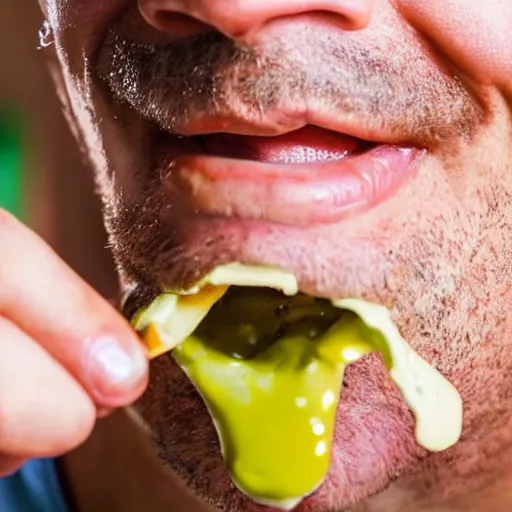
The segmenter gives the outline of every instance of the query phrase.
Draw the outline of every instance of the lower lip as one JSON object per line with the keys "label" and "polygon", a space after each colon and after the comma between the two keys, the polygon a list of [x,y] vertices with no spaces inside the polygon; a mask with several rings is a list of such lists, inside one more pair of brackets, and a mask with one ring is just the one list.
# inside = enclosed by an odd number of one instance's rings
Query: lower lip
{"label": "lower lip", "polygon": [[221,217],[229,217],[247,220],[263,220],[291,225],[308,226],[318,224],[336,223],[356,214],[363,213],[394,195],[415,173],[419,159],[423,152],[415,149],[390,146],[379,146],[367,152],[331,161],[299,164],[268,163],[203,155],[184,155],[175,160],[171,171],[166,179],[172,185],[184,186],[189,190],[194,210],[199,214]]}

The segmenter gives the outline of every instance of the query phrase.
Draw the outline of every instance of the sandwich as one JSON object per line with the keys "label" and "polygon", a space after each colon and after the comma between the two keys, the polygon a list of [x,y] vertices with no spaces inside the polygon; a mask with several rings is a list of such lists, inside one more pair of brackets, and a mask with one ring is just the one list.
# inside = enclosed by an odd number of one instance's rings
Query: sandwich
{"label": "sandwich", "polygon": [[231,477],[237,487],[257,503],[285,510],[291,510],[321,485],[328,473],[337,405],[342,398],[343,375],[347,366],[372,352],[379,352],[390,375],[415,417],[415,436],[418,444],[433,452],[445,450],[458,441],[462,427],[462,402],[459,394],[451,383],[416,353],[401,336],[387,308],[358,299],[320,299],[300,293],[296,277],[280,269],[256,267],[233,263],[216,268],[191,290],[167,290],[135,313],[131,323],[145,340],[151,359],[170,353],[194,385],[204,401],[217,430],[223,455]]}

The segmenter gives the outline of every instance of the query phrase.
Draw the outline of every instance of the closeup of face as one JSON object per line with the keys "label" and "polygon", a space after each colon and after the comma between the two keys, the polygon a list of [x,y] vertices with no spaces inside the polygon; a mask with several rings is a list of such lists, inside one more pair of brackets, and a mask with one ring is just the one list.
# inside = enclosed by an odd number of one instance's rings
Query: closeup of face
{"label": "closeup of face", "polygon": [[[413,417],[388,377],[378,357],[370,356],[349,368],[338,414],[330,474],[322,488],[300,506],[303,512],[341,511],[382,491],[393,482],[418,504],[472,495],[511,468],[512,422],[512,318],[512,56],[509,40],[512,23],[512,3],[502,0],[181,0],[39,0],[56,44],[47,51],[70,124],[92,165],[104,204],[105,220],[123,284],[136,297],[147,297],[164,288],[189,287],[216,265],[231,262],[281,267],[296,274],[302,292],[324,298],[359,297],[388,306],[405,339],[456,386],[464,400],[464,429],[461,443],[444,453],[428,454],[413,441]],[[224,512],[261,510],[235,489],[224,469],[214,428],[199,397],[168,355],[153,362],[151,386],[137,407],[152,429],[159,454],[196,493]]]}

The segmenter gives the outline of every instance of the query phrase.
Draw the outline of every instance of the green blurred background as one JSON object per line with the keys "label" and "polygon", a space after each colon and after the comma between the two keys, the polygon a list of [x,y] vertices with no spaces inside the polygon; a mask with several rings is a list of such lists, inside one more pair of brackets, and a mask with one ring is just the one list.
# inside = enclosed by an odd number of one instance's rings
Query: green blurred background
{"label": "green blurred background", "polygon": [[21,159],[20,137],[23,128],[23,124],[17,112],[14,108],[2,107],[0,104],[0,206],[21,218],[23,214],[23,206],[22,175],[23,169]]}
{"label": "green blurred background", "polygon": [[36,0],[0,0],[0,19],[2,23],[0,34],[0,206],[14,213],[47,241],[79,273],[104,294],[110,296],[115,293],[116,280],[101,221],[99,202],[94,194],[91,174],[84,164],[62,115],[46,63],[46,56],[52,55],[53,49],[38,50],[38,32],[43,20]]}

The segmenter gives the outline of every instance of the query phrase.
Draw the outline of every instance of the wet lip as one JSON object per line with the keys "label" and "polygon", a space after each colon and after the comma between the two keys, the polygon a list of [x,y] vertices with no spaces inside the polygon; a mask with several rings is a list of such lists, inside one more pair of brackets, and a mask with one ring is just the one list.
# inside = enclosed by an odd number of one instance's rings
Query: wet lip
{"label": "wet lip", "polygon": [[259,137],[217,133],[195,138],[197,151],[184,150],[172,159],[172,167],[165,180],[172,190],[177,186],[187,188],[194,211],[203,215],[240,218],[246,220],[256,219],[292,225],[312,225],[338,222],[349,216],[366,211],[390,197],[413,175],[422,151],[414,148],[370,143],[315,127],[309,126],[300,130],[275,137]]}

